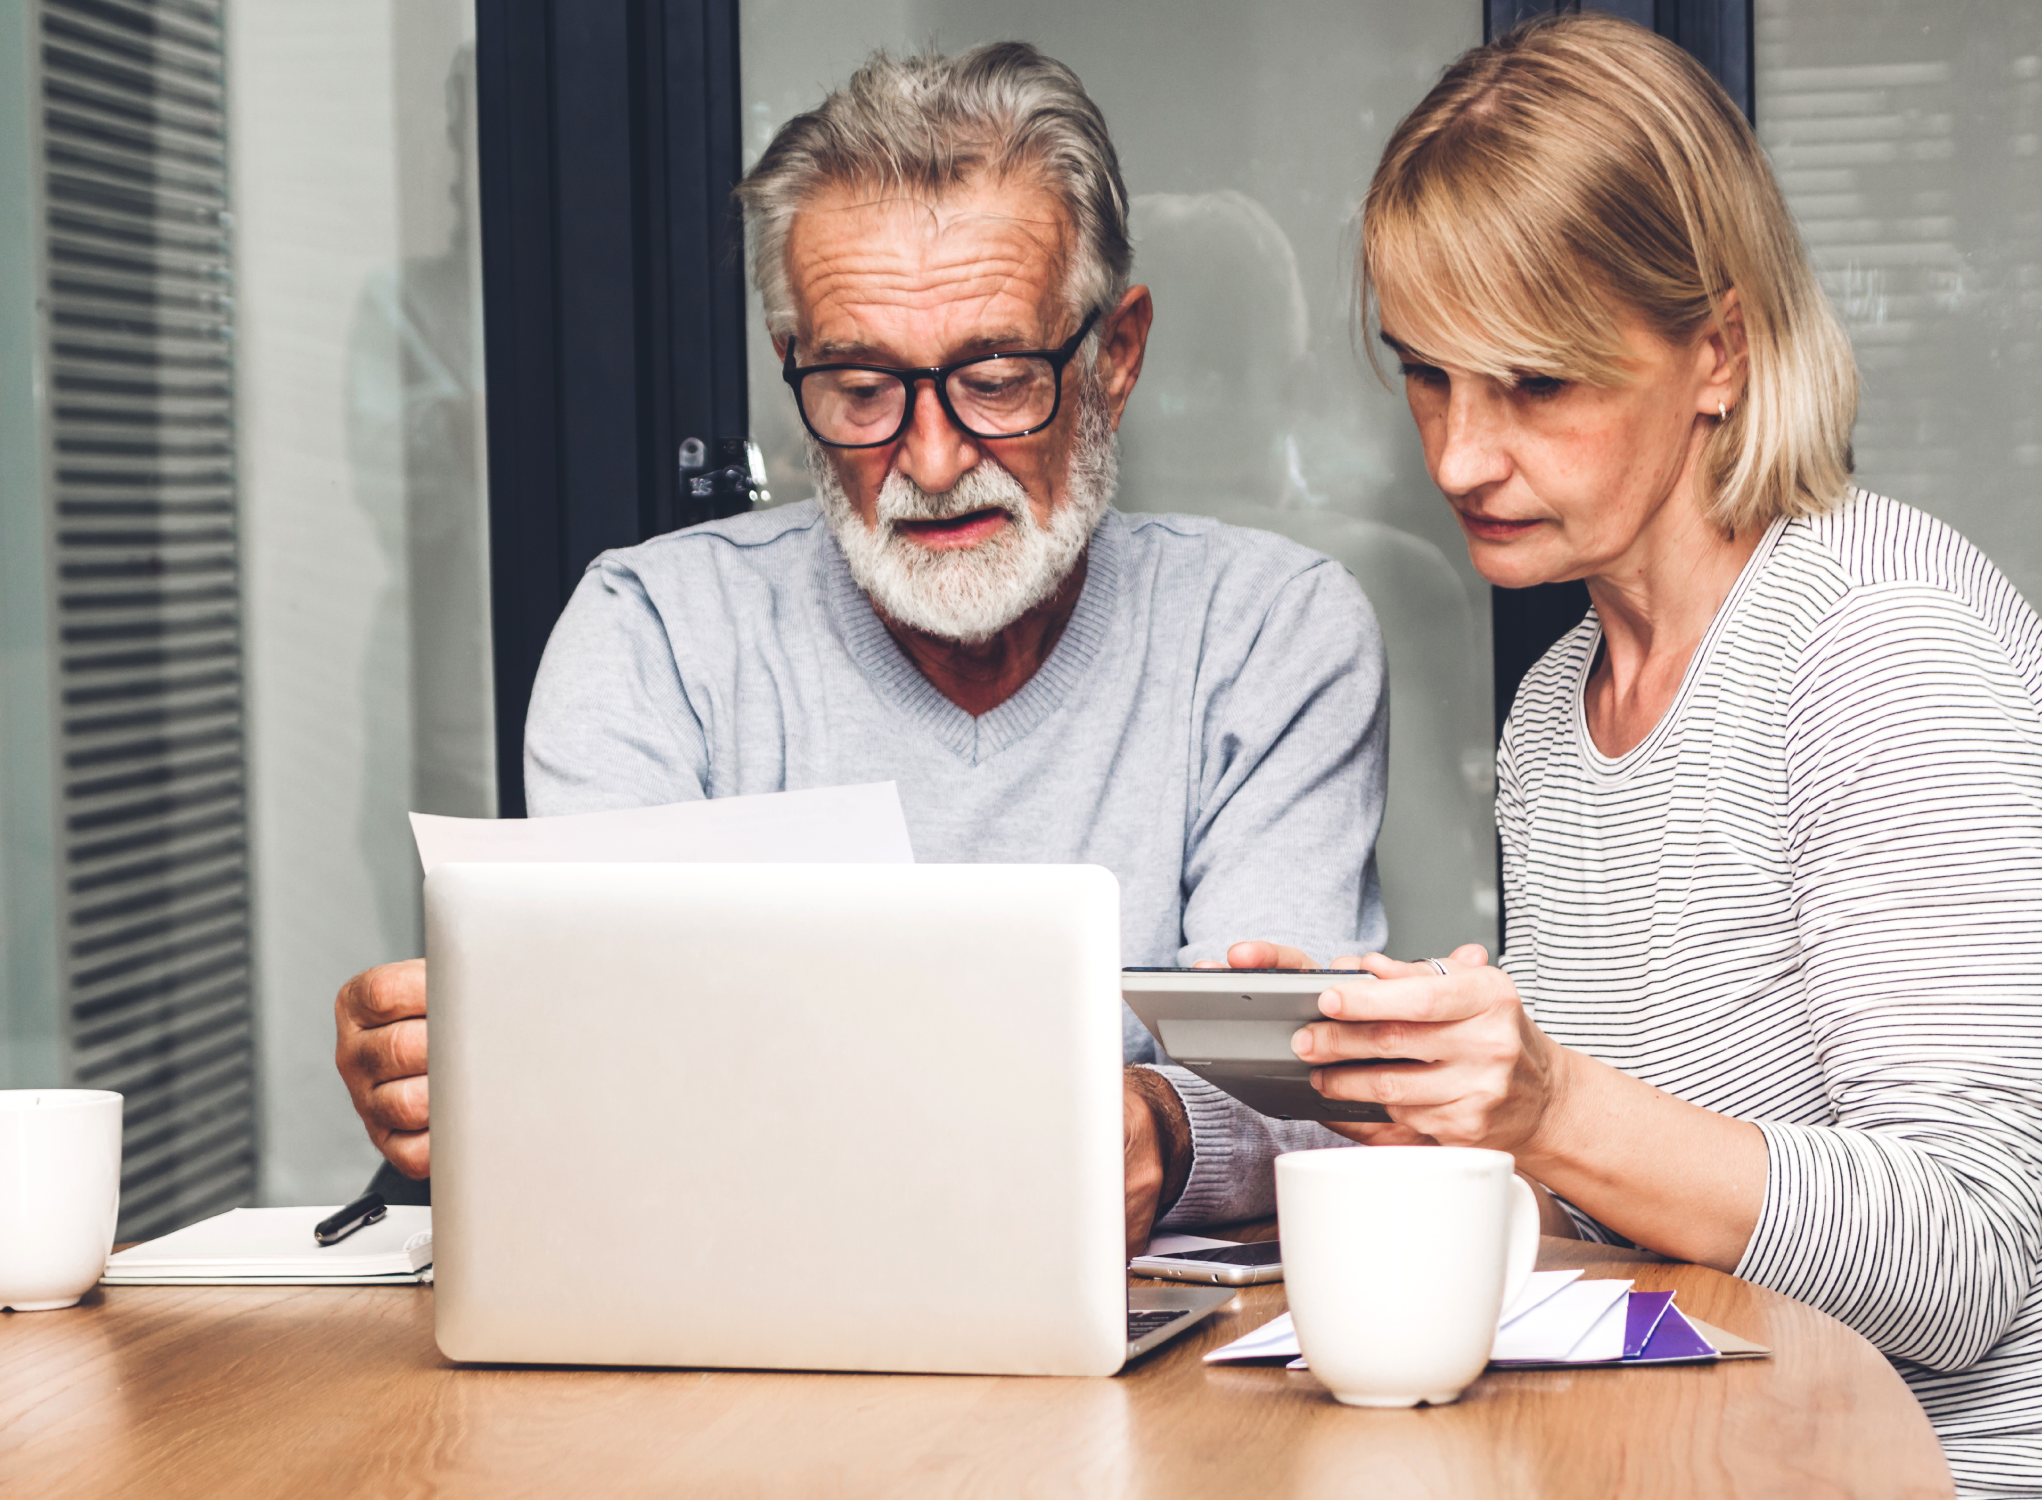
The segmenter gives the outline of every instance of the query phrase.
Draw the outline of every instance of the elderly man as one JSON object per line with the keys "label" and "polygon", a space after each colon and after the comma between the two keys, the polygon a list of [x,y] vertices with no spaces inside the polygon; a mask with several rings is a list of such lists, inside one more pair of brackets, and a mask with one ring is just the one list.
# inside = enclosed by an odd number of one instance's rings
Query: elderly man
{"label": "elderly man", "polygon": [[[1113,511],[1116,428],[1139,374],[1153,310],[1147,289],[1130,285],[1125,191],[1103,119],[1071,71],[1022,44],[999,44],[953,59],[875,57],[817,109],[786,124],[739,190],[771,338],[807,430],[819,500],[697,526],[596,560],[553,631],[526,721],[526,791],[537,816],[886,779],[896,780],[918,859],[941,862],[1099,862],[1122,883],[1125,963],[1156,966],[1221,959],[1231,939],[1253,934],[1322,954],[1372,951],[1385,937],[1372,853],[1384,793],[1387,732],[1383,651],[1365,598],[1337,565],[1276,537],[1185,517],[1125,517]],[[1268,1172],[1238,1181],[1232,1158],[1267,1160],[1266,1126],[1181,1069],[1153,1068],[1154,1044],[1125,1014],[1128,1242],[1144,1244],[1160,1209],[1179,1225],[1269,1211]],[[338,1064],[372,1139],[399,1171],[428,1171],[424,966],[414,960],[357,976],[337,999]]]}

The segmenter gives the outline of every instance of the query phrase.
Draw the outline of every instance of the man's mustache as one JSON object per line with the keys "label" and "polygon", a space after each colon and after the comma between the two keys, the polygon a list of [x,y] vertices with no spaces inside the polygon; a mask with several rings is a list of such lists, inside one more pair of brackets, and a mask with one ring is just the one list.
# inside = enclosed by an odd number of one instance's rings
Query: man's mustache
{"label": "man's mustache", "polygon": [[1025,494],[1020,493],[1018,484],[1000,482],[1004,475],[973,470],[947,491],[931,493],[898,474],[883,487],[876,509],[878,519],[884,523],[943,520],[995,508],[1018,520],[1024,519]]}

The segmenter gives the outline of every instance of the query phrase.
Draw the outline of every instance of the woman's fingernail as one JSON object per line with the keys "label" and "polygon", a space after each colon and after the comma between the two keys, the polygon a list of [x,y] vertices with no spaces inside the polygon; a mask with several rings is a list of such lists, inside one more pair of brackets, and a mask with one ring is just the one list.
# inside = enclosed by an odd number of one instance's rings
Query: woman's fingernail
{"label": "woman's fingernail", "polygon": [[1323,1013],[1329,1016],[1338,1016],[1340,1012],[1341,997],[1338,991],[1330,989],[1322,992],[1318,998],[1318,1002]]}
{"label": "woman's fingernail", "polygon": [[1312,1037],[1309,1029],[1299,1029],[1293,1036],[1291,1043],[1295,1054],[1301,1058],[1308,1057],[1312,1049]]}

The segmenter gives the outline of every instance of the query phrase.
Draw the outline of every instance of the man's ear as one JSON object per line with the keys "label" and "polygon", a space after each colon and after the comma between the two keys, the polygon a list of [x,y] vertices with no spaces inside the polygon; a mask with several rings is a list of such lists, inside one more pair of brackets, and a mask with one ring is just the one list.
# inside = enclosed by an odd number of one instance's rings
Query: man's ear
{"label": "man's ear", "polygon": [[1111,426],[1117,431],[1125,405],[1141,373],[1147,340],[1153,317],[1153,302],[1146,285],[1130,286],[1105,321],[1097,367]]}

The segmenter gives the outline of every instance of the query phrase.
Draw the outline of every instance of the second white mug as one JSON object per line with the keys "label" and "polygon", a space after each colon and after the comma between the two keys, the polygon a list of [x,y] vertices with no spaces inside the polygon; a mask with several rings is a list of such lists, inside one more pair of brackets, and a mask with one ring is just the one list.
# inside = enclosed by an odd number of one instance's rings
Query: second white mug
{"label": "second white mug", "polygon": [[123,1096],[114,1092],[66,1089],[0,1091],[0,1305],[24,1312],[61,1308],[75,1304],[100,1278],[113,1242],[119,1203]]}
{"label": "second white mug", "polygon": [[1311,1370],[1344,1405],[1388,1407],[1451,1403],[1480,1374],[1490,1355],[1502,1306],[1522,1288],[1536,1261],[1539,1223],[1536,1199],[1505,1152],[1445,1147],[1355,1147],[1296,1152],[1278,1156],[1275,1166],[1285,1285],[1300,1346]]}

